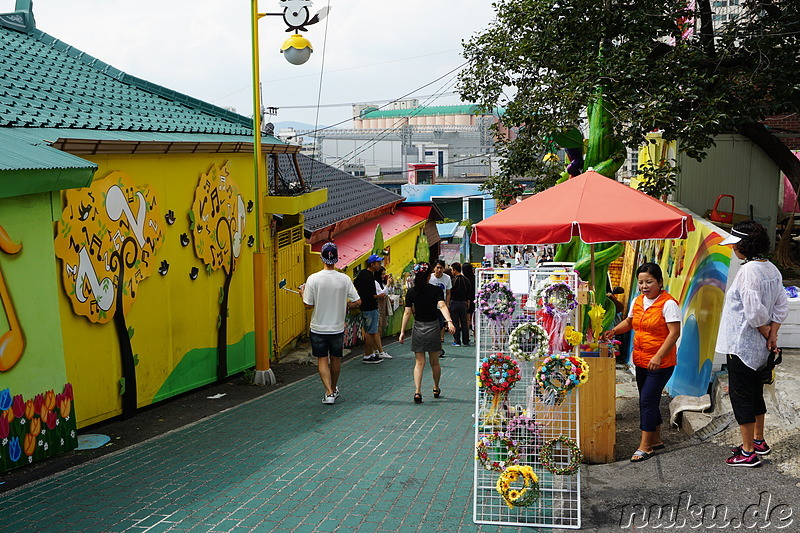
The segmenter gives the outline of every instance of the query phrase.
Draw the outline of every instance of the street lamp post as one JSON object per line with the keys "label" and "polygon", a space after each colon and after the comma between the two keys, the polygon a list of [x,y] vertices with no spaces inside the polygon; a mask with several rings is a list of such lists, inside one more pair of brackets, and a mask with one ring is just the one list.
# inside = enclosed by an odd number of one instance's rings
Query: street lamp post
{"label": "street lamp post", "polygon": [[[295,32],[282,46],[281,52],[290,63],[297,65],[305,63],[313,51],[312,44],[298,33],[306,30],[305,26],[319,22],[328,14],[325,8],[311,18],[310,13],[311,0],[280,0],[280,4],[285,10],[279,13],[258,13],[258,0],[251,0],[252,46],[253,98],[253,144],[254,164],[256,229],[255,233],[256,249],[253,255],[254,287],[255,362],[256,368],[254,383],[262,385],[271,385],[276,383],[274,374],[270,367],[269,322],[267,312],[268,293],[267,288],[267,260],[263,232],[266,226],[263,196],[269,193],[266,171],[262,152],[261,123],[261,106],[258,22],[265,16],[282,16],[288,27]],[[266,194],[262,188],[266,185]]]}

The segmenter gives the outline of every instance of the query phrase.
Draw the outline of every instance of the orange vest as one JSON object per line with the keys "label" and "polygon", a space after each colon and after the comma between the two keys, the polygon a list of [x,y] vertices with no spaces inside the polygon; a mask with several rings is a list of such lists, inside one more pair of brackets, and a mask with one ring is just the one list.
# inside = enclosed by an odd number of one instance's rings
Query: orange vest
{"label": "orange vest", "polygon": [[[669,330],[663,315],[663,305],[670,300],[676,301],[673,297],[663,290],[662,293],[645,312],[643,304],[644,295],[639,295],[634,302],[632,323],[635,333],[634,338],[633,361],[637,367],[647,368],[649,362],[656,354],[663,344],[669,334]],[[666,368],[676,365],[676,357],[677,351],[674,345],[671,350],[664,355],[661,362],[660,368]]]}

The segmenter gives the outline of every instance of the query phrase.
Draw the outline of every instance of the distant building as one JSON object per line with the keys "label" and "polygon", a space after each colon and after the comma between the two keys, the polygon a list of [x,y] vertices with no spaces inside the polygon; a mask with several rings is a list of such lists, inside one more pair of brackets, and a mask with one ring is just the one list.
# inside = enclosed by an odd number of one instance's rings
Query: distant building
{"label": "distant building", "polygon": [[[398,101],[386,108],[368,104],[353,105],[353,129],[329,129],[317,132],[299,132],[303,135],[315,138],[319,159],[333,166],[344,170],[350,165],[356,165],[368,178],[392,175],[402,177],[409,163],[435,163],[442,177],[449,178],[489,176],[497,170],[497,160],[494,154],[494,133],[490,127],[499,122],[502,110],[496,109],[489,113],[480,113],[477,105],[419,106],[416,100]],[[508,135],[510,132],[501,128],[501,133]]]}

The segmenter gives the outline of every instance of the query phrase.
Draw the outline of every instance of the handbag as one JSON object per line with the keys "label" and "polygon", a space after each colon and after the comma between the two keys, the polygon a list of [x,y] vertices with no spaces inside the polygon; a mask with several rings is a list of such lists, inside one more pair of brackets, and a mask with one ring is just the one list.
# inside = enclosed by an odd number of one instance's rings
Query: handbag
{"label": "handbag", "polygon": [[760,383],[768,385],[774,383],[775,375],[774,370],[776,366],[782,363],[782,349],[779,348],[775,351],[770,352],[765,366],[759,370]]}

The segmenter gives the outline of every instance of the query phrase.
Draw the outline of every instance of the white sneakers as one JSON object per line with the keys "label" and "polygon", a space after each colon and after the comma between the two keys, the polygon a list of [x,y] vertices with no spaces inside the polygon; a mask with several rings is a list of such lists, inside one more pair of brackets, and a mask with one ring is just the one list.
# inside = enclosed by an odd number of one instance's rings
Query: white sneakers
{"label": "white sneakers", "polygon": [[334,404],[336,400],[339,396],[339,391],[338,387],[334,390],[333,394],[324,396],[322,402],[323,404],[330,405]]}
{"label": "white sneakers", "polygon": [[391,359],[394,357],[384,351],[380,352],[378,352],[376,350],[375,354],[376,354],[382,359]]}

